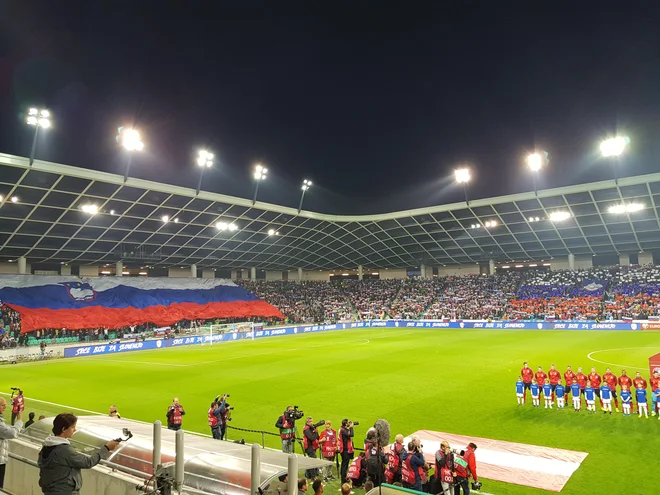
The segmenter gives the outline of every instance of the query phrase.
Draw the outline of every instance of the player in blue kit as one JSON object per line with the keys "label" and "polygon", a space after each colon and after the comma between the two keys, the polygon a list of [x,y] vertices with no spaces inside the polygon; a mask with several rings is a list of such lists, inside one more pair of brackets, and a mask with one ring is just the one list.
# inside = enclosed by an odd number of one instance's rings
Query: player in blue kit
{"label": "player in blue kit", "polygon": [[519,376],[517,381],[516,384],[516,393],[518,406],[520,406],[524,405],[524,382],[522,381],[522,377]]}
{"label": "player in blue kit", "polygon": [[595,391],[592,386],[590,381],[588,381],[584,390],[584,393],[587,406],[587,411],[595,413],[596,410],[595,405]]}
{"label": "player in blue kit", "polygon": [[531,387],[531,391],[533,403],[533,407],[540,407],[540,397],[539,399],[540,388],[536,380],[537,379],[533,379]]}
{"label": "player in blue kit", "polygon": [[555,392],[557,400],[557,408],[562,410],[565,406],[565,389],[563,385],[560,382],[556,385]]}
{"label": "player in blue kit", "polygon": [[627,386],[623,385],[622,390],[620,396],[622,402],[623,412],[623,416],[630,416],[631,414],[632,395]]}
{"label": "player in blue kit", "polygon": [[551,408],[552,410],[553,401],[552,386],[547,380],[542,387],[545,401],[545,408]]}
{"label": "player in blue kit", "polygon": [[640,382],[636,391],[636,402],[637,400],[639,418],[642,419],[642,412],[644,412],[647,419],[649,419],[648,409],[647,396],[646,390]]}
{"label": "player in blue kit", "polygon": [[600,397],[603,404],[603,412],[605,413],[609,412],[610,416],[612,413],[612,407],[611,403],[612,401],[612,391],[607,382],[603,382],[600,388]]}
{"label": "player in blue kit", "polygon": [[578,382],[576,377],[574,377],[573,382],[570,387],[574,410],[577,412],[581,409],[581,388]]}

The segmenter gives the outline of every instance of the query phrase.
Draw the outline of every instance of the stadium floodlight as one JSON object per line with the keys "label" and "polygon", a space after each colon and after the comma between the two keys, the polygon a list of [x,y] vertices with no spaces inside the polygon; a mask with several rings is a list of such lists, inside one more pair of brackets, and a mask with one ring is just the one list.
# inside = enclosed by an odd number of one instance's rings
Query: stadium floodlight
{"label": "stadium floodlight", "polygon": [[467,185],[471,181],[471,177],[470,168],[465,167],[454,170],[454,175],[455,179],[458,184],[462,185],[464,192],[466,204],[468,204]]}
{"label": "stadium floodlight", "polygon": [[570,212],[561,210],[563,211],[558,211],[551,213],[549,219],[553,222],[558,222],[566,220],[571,216]]}
{"label": "stadium floodlight", "polygon": [[617,157],[623,154],[630,141],[629,137],[625,136],[616,136],[603,140],[600,144],[600,149],[602,157]]}
{"label": "stadium floodlight", "polygon": [[178,218],[174,218],[173,221],[174,223],[178,223],[179,221],[179,219]]}
{"label": "stadium floodlight", "polygon": [[13,203],[17,203],[19,200],[20,199],[16,196],[12,196],[11,198],[11,202]]}
{"label": "stadium floodlight", "polygon": [[169,221],[169,216],[167,215],[163,215],[161,218],[162,222],[164,223],[168,223]]}
{"label": "stadium floodlight", "polygon": [[90,215],[94,215],[98,213],[98,206],[94,204],[84,204],[86,205],[82,205],[81,210],[85,213],[89,214]]}
{"label": "stadium floodlight", "polygon": [[312,181],[310,180],[304,179],[303,182],[301,189],[302,191],[301,195],[298,209],[298,213],[302,212],[301,211],[304,198],[306,191],[309,190],[312,185]]}
{"label": "stadium floodlight", "polygon": [[217,229],[223,231],[227,230],[228,226],[229,225],[225,222],[220,221],[215,224]]}
{"label": "stadium floodlight", "polygon": [[127,181],[131,163],[132,152],[141,151],[145,148],[139,131],[135,129],[121,126],[117,131],[116,141],[128,152],[126,167],[124,177],[124,182]]}
{"label": "stadium floodlight", "polygon": [[238,227],[234,223],[230,223],[228,226],[228,230],[234,232],[238,230]]}
{"label": "stadium floodlight", "polygon": [[613,205],[608,208],[609,213],[615,214],[630,213],[636,212],[644,209],[644,205],[639,203],[631,203],[629,204],[621,204]]}
{"label": "stadium floodlight", "polygon": [[115,215],[115,210],[113,209],[110,210],[110,215]]}
{"label": "stadium floodlight", "polygon": [[492,228],[496,226],[497,225],[496,221],[492,220],[493,221],[486,221],[485,223],[485,227],[488,228]]}
{"label": "stadium floodlight", "polygon": [[44,109],[30,108],[28,111],[28,115],[26,119],[27,124],[35,127],[31,151],[29,159],[29,166],[32,166],[35,158],[39,132],[39,128],[47,129],[51,127],[51,114],[48,110]]}
{"label": "stadium floodlight", "polygon": [[260,164],[255,165],[255,170],[253,174],[253,177],[255,181],[255,187],[252,204],[256,204],[259,187],[260,182],[266,179],[268,170],[267,168]]}
{"label": "stadium floodlight", "polygon": [[268,235],[270,236],[275,235],[275,230],[273,229],[269,229],[268,231]]}
{"label": "stadium floodlight", "polygon": [[200,174],[196,192],[196,195],[198,195],[200,191],[203,178],[204,170],[212,167],[214,159],[214,154],[206,150],[203,149],[198,151],[196,163],[200,168]]}
{"label": "stadium floodlight", "polygon": [[525,160],[529,169],[533,172],[532,176],[533,180],[535,195],[538,191],[537,184],[537,175],[539,172],[548,161],[548,153],[544,151],[535,151],[527,156]]}

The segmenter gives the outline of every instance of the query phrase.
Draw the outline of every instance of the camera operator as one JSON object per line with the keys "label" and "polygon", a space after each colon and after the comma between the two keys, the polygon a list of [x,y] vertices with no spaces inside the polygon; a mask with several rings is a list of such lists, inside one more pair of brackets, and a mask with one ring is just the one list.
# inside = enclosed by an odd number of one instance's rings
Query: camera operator
{"label": "camera operator", "polygon": [[172,404],[168,408],[167,414],[166,414],[168,422],[168,429],[176,431],[181,429],[182,421],[182,416],[186,414],[184,408],[179,402],[179,398],[174,398]]}
{"label": "camera operator", "polygon": [[220,410],[219,405],[216,398],[211,404],[209,409],[207,412],[207,416],[208,424],[211,429],[212,437],[214,439],[220,440],[220,425],[219,427],[220,419]]}
{"label": "camera operator", "polygon": [[229,421],[231,421],[230,412],[235,407],[226,402],[226,398],[230,396],[230,394],[223,395],[218,407],[220,415],[219,420],[219,424],[220,440],[226,439],[227,423]]}
{"label": "camera operator", "polygon": [[384,475],[384,470],[387,465],[387,460],[382,448],[379,447],[377,442],[374,429],[374,434],[370,439],[368,451],[366,451],[366,466],[368,479],[369,479],[373,482],[374,486],[378,486],[383,483]]}
{"label": "camera operator", "polygon": [[454,455],[451,450],[449,443],[446,441],[441,441],[440,448],[435,455],[435,473],[437,485],[439,489],[438,493],[442,495],[451,495],[452,491],[451,488],[454,482],[454,478],[453,474],[455,470],[454,465]]}
{"label": "camera operator", "polygon": [[422,492],[422,486],[426,481],[428,467],[425,461],[421,445],[415,441],[408,442],[408,451],[403,453],[402,458],[402,482],[404,487]]}
{"label": "camera operator", "polygon": [[282,452],[287,453],[293,453],[293,444],[295,440],[295,414],[293,406],[287,406],[283,414],[278,419],[274,426],[280,430],[280,435],[282,443]]}
{"label": "camera operator", "polygon": [[388,456],[388,464],[385,473],[385,481],[389,484],[401,481],[401,468],[402,462],[401,457],[405,449],[403,442],[404,438],[402,434],[397,434],[395,438],[395,442],[391,448],[391,451]]}
{"label": "camera operator", "polygon": [[476,468],[476,463],[475,452],[477,448],[476,444],[471,442],[460,456],[454,456],[455,464],[455,470],[456,474],[455,479],[455,495],[460,495],[461,486],[465,495],[469,495],[470,491],[468,480],[471,476],[474,480],[473,485],[473,489],[479,489],[481,485],[478,480]]}
{"label": "camera operator", "polygon": [[338,451],[341,455],[341,483],[347,483],[347,477],[348,469],[354,454],[353,438],[354,436],[353,422],[351,422],[346,418],[342,420],[342,425],[339,432],[338,439]]}
{"label": "camera operator", "polygon": [[[338,446],[337,432],[332,428],[331,421],[326,421],[325,425],[325,429],[321,432],[319,441],[321,446],[322,455],[324,459],[329,461],[334,462],[337,454]],[[325,482],[334,479],[332,472],[332,466],[328,466],[325,470],[324,476]]]}
{"label": "camera operator", "polygon": [[[320,436],[317,429],[324,421],[314,424],[311,416],[308,416],[306,420],[306,424],[303,430],[303,447],[307,456],[313,458],[317,458],[317,452],[319,448],[319,442]],[[313,468],[315,469],[307,470],[305,474],[307,478],[314,479],[318,474],[318,468]]]}
{"label": "camera operator", "polygon": [[12,408],[11,421],[11,425],[13,426],[18,415],[18,414],[23,412],[25,405],[25,403],[22,389],[15,389],[18,393],[11,400]]}

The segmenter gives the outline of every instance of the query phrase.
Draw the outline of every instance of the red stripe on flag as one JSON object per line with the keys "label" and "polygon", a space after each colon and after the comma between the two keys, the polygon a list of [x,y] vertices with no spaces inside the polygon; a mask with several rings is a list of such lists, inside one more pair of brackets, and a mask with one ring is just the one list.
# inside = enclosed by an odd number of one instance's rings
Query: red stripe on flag
{"label": "red stripe on flag", "polygon": [[76,330],[97,327],[110,329],[145,323],[153,323],[160,326],[170,325],[183,320],[222,318],[266,317],[284,318],[281,312],[273,306],[262,300],[251,301],[217,302],[203,305],[192,303],[177,303],[166,306],[152,306],[145,308],[107,308],[99,306],[94,306],[78,309],[33,309],[12,305],[8,305],[21,314],[21,333],[27,333],[40,329],[50,328]]}

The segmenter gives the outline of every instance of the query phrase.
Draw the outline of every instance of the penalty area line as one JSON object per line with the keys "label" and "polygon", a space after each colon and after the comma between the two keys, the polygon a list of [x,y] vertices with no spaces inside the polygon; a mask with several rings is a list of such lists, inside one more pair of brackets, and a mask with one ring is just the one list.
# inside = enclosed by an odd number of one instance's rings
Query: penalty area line
{"label": "penalty area line", "polygon": [[626,350],[643,349],[656,349],[656,347],[646,347],[642,346],[642,347],[616,348],[599,350],[593,351],[587,354],[587,358],[592,361],[610,366],[619,367],[626,369],[627,368],[639,370],[646,370],[647,368],[643,367],[629,366],[621,364],[608,362],[596,359],[597,358],[591,357],[595,354],[603,352],[618,351]]}

